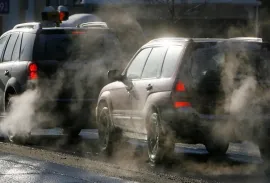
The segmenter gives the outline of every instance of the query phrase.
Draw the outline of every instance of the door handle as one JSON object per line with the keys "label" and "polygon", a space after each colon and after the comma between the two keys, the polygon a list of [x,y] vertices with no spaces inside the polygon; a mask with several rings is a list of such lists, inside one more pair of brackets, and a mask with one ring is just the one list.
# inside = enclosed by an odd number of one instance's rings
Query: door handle
{"label": "door handle", "polygon": [[9,75],[9,71],[7,70],[5,70],[4,75],[7,76]]}
{"label": "door handle", "polygon": [[148,84],[148,86],[146,88],[147,91],[151,90],[153,87],[151,84]]}

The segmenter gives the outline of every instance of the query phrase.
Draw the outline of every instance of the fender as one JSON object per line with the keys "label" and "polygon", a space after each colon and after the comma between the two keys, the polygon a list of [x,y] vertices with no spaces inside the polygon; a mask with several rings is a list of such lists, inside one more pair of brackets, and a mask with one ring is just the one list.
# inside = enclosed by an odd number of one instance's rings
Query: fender
{"label": "fender", "polygon": [[105,102],[109,105],[110,109],[112,107],[112,103],[110,97],[110,91],[105,91],[101,93],[98,100],[97,105],[98,107],[101,101],[107,101]]}
{"label": "fender", "polygon": [[[98,100],[96,110],[96,118],[98,114],[98,107],[101,101],[105,101],[109,107],[110,112],[112,115],[112,102],[110,98],[110,91],[105,91],[101,93]],[[112,124],[114,127],[114,122],[112,119]]]}
{"label": "fender", "polygon": [[5,101],[7,90],[7,89],[11,87],[12,88],[14,89],[16,94],[20,94],[22,92],[22,88],[20,84],[17,82],[16,78],[13,77],[9,79],[5,87],[5,89],[3,101],[3,106],[7,105],[5,104],[6,100]]}
{"label": "fender", "polygon": [[149,95],[145,103],[144,108],[142,112],[143,118],[145,119],[149,111],[150,110],[154,108],[161,114],[162,110],[168,108],[170,99],[171,92],[169,91],[166,91],[162,92],[154,93],[150,95]]}

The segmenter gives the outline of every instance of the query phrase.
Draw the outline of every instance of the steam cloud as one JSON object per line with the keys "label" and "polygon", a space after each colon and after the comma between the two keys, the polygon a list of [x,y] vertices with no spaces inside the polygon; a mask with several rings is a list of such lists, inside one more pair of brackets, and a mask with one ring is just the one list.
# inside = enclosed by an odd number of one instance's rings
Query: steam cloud
{"label": "steam cloud", "polygon": [[[74,71],[71,78],[61,69],[56,76],[53,83],[49,80],[45,80],[41,82],[42,89],[28,90],[19,96],[15,96],[12,101],[11,111],[8,115],[0,124],[0,132],[6,135],[10,134],[23,136],[32,130],[41,126],[43,122],[52,123],[63,120],[63,116],[59,115],[53,113],[53,109],[56,104],[46,102],[57,98],[63,87],[71,87],[75,89],[74,98],[81,99],[85,98],[89,92],[97,93],[101,86],[103,78],[99,76],[106,76],[107,68],[123,68],[132,54],[145,42],[143,35],[141,26],[136,22],[135,18],[130,17],[127,12],[124,16],[115,9],[113,13],[105,8],[98,13],[109,22],[109,26],[112,26],[118,34],[121,44],[121,48],[126,51],[122,60],[118,60],[114,60],[115,53],[112,51],[105,55],[99,55],[101,59],[76,58],[78,59],[66,62],[65,67],[71,67]],[[246,65],[231,57],[222,70],[222,89],[225,93],[224,103],[221,107],[227,112],[234,114],[235,118],[228,121],[221,126],[219,124],[213,125],[212,133],[214,137],[230,139],[232,134],[241,138],[251,139],[254,135],[252,130],[259,120],[254,117],[261,114],[261,107],[266,101],[270,99],[268,94],[259,87],[256,78],[252,72],[245,75],[241,82],[236,85],[234,80],[239,67],[245,65],[244,70],[251,70]],[[75,114],[84,108],[83,103],[79,102],[67,105],[72,114]],[[229,37],[242,34],[238,29],[232,27],[228,33]],[[91,46],[85,44],[84,46],[91,50]],[[245,37],[251,35],[250,33],[245,33]],[[246,120],[243,127],[242,120]],[[126,59],[125,63],[120,62]],[[258,100],[254,101],[255,97]]]}
{"label": "steam cloud", "polygon": [[[3,135],[12,135],[23,136],[28,134],[31,130],[45,126],[52,127],[67,120],[65,117],[70,117],[70,127],[74,127],[74,125],[78,124],[84,120],[89,120],[85,123],[91,123],[90,126],[93,125],[94,113],[93,113],[97,98],[101,88],[107,83],[106,76],[108,70],[114,68],[121,68],[121,51],[118,44],[119,44],[113,35],[102,34],[101,37],[105,36],[102,43],[96,37],[100,38],[100,34],[95,32],[78,39],[77,45],[85,53],[76,53],[76,59],[72,54],[70,60],[64,62],[59,60],[59,68],[56,73],[52,73],[50,77],[54,79],[42,78],[37,82],[37,88],[33,89],[29,89],[20,95],[15,95],[12,97],[11,108],[4,120],[0,124],[0,130]],[[71,97],[76,102],[64,103],[62,107],[64,109],[63,113],[58,113],[54,111],[58,106],[58,103],[54,100],[59,99],[61,93],[64,98],[63,92],[66,90],[72,92],[72,96],[67,96],[64,99]],[[85,100],[92,100],[91,104],[84,101]],[[84,111],[83,115],[78,115],[83,111]],[[76,118],[75,115],[80,116],[80,118]]]}

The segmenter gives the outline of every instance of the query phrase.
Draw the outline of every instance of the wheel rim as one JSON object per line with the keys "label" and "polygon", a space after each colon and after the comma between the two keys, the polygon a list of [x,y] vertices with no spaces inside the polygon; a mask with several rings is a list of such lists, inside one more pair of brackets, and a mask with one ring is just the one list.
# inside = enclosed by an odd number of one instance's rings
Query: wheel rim
{"label": "wheel rim", "polygon": [[110,117],[108,113],[108,109],[102,109],[101,113],[100,111],[99,122],[99,126],[100,124],[99,131],[99,136],[100,142],[102,149],[106,149],[108,145],[109,141],[110,127]]}
{"label": "wheel rim", "polygon": [[158,115],[155,113],[151,115],[149,119],[149,125],[148,140],[148,145],[149,155],[150,159],[155,159],[155,158],[157,154],[159,149],[160,135],[160,131]]}

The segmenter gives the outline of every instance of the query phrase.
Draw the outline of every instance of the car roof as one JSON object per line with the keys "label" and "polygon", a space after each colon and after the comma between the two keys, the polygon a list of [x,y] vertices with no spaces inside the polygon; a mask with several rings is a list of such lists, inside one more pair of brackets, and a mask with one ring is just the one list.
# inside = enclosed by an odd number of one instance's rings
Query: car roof
{"label": "car roof", "polygon": [[43,31],[56,30],[68,30],[66,31],[73,30],[83,30],[87,31],[96,30],[109,30],[109,28],[105,27],[43,27],[37,28],[39,27],[33,28],[25,27],[15,28],[14,26],[14,28],[5,32],[1,35],[1,37],[7,34],[15,32],[23,32],[34,33],[34,34],[40,31],[41,31],[45,30]]}
{"label": "car roof", "polygon": [[181,44],[191,42],[223,42],[227,41],[240,42],[262,42],[262,40],[261,38],[253,37],[243,37],[225,38],[197,38],[179,37],[167,37],[163,38],[159,38],[151,40],[142,47],[160,46],[166,44],[164,45],[177,44]]}

